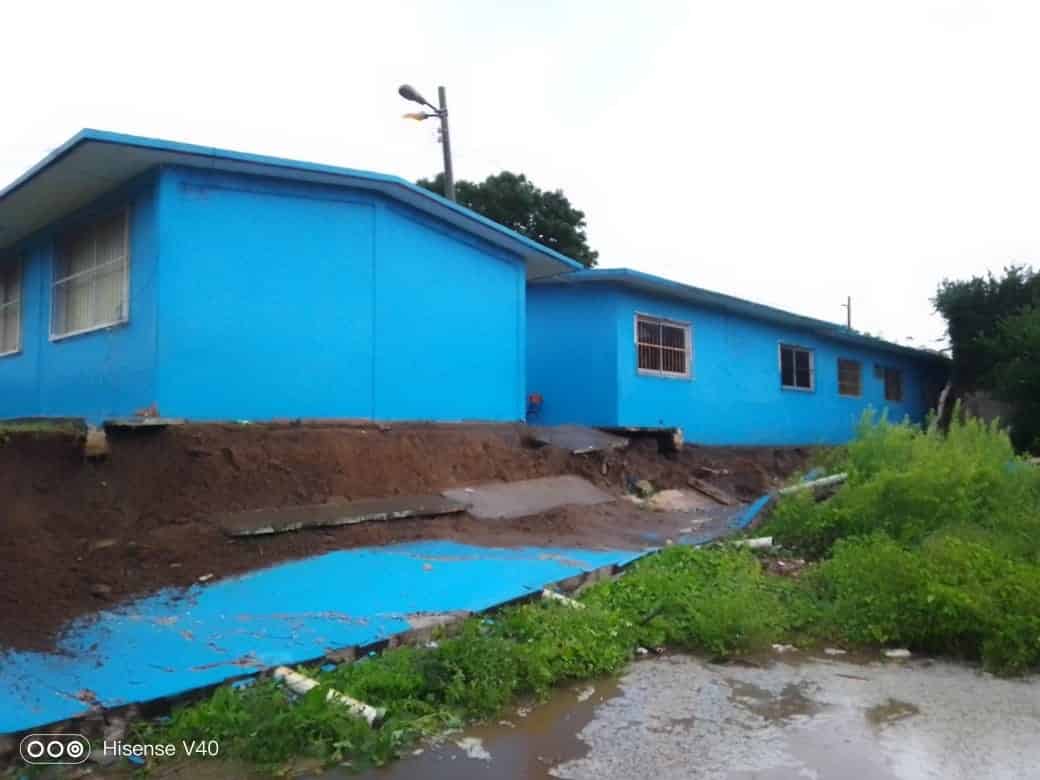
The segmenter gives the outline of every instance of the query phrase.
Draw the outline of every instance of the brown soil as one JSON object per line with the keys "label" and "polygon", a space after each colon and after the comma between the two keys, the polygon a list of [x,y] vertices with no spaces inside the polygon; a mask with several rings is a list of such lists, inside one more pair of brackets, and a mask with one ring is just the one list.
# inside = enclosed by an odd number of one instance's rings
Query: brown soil
{"label": "brown soil", "polygon": [[693,473],[746,499],[759,495],[779,478],[803,467],[807,452],[795,449],[730,449],[687,447],[677,455],[661,456],[652,440],[638,440],[621,452],[575,456],[559,449],[528,447],[524,426],[451,425],[357,426],[325,424],[285,425],[192,425],[109,434],[110,454],[102,459],[84,459],[81,439],[66,432],[13,434],[0,439],[0,558],[4,563],[0,586],[0,645],[28,649],[50,649],[66,621],[164,587],[190,585],[206,574],[218,578],[330,550],[427,538],[452,538],[474,544],[501,545],[533,544],[644,547],[649,533],[669,536],[684,522],[682,518],[639,510],[628,502],[570,509],[509,521],[477,521],[465,515],[388,522],[243,539],[228,539],[211,521],[219,512],[425,492],[490,480],[511,480],[568,473],[581,475],[619,495],[634,480],[649,479],[657,488],[682,487]]}

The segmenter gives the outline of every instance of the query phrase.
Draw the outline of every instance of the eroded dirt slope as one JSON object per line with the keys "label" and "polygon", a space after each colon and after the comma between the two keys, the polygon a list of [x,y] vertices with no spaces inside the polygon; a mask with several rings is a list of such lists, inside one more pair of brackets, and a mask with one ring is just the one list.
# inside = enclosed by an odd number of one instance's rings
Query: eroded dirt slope
{"label": "eroded dirt slope", "polygon": [[727,449],[688,447],[670,458],[659,455],[653,440],[637,441],[620,453],[573,456],[563,450],[527,446],[524,426],[450,425],[358,426],[355,425],[191,425],[110,435],[111,453],[102,460],[85,460],[79,439],[69,434],[13,435],[0,442],[0,645],[49,649],[65,621],[164,587],[191,584],[206,574],[221,577],[329,550],[426,538],[453,538],[476,544],[505,545],[540,544],[643,547],[648,533],[669,534],[676,522],[664,514],[641,511],[625,502],[593,508],[569,509],[511,521],[478,522],[465,515],[400,521],[248,539],[227,539],[212,522],[213,515],[227,511],[426,492],[489,480],[509,480],[568,473],[579,474],[619,494],[634,480],[650,479],[657,488],[684,487],[690,474],[697,474],[747,500],[763,493],[771,483],[805,465],[806,451],[789,449]]}

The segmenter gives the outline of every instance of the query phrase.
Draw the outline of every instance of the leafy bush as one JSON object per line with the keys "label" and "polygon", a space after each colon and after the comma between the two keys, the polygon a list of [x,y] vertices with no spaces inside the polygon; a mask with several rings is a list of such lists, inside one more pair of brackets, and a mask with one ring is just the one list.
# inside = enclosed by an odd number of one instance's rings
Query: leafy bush
{"label": "leafy bush", "polygon": [[568,680],[580,680],[612,674],[622,668],[631,658],[636,639],[633,624],[617,612],[590,604],[584,609],[560,608],[550,602],[534,602],[503,613],[497,624],[500,633],[519,644],[523,661],[522,686],[527,692],[544,693],[549,687]]}
{"label": "leafy bush", "polygon": [[780,543],[816,556],[824,555],[838,539],[883,531],[902,544],[919,544],[932,533],[953,526],[989,531],[1002,538],[1001,545],[1010,553],[1037,559],[1036,545],[1032,541],[1040,527],[1040,474],[1017,459],[1004,431],[973,419],[954,421],[946,435],[933,428],[923,430],[909,424],[892,424],[883,418],[876,423],[869,411],[860,423],[857,438],[844,450],[844,459],[836,466],[850,475],[847,483],[830,501],[817,503],[805,492],[782,500],[776,509],[766,532],[774,535]]}
{"label": "leafy bush", "polygon": [[781,635],[787,624],[784,608],[756,558],[746,549],[702,550],[686,547],[672,547],[657,555],[637,563],[631,575],[593,589],[586,598],[588,602],[619,611],[634,627],[637,641],[648,646],[664,645],[707,652],[713,656],[723,657],[764,648]]}
{"label": "leafy bush", "polygon": [[814,571],[811,580],[826,605],[821,622],[823,632],[856,644],[873,645],[898,644],[925,651],[980,659],[993,671],[1007,674],[1020,673],[1040,663],[1040,567],[1013,561],[984,545],[951,536],[934,540],[916,549],[907,549],[884,534],[838,541],[830,558]]}

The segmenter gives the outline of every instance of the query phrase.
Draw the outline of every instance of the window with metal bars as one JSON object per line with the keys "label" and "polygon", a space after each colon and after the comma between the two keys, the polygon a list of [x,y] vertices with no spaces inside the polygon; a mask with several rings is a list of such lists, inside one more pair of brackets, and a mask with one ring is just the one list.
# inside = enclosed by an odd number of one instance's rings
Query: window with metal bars
{"label": "window with metal bars", "polygon": [[814,355],[812,350],[805,348],[781,343],[779,347],[780,359],[781,387],[786,389],[813,390],[815,385],[814,368]]}
{"label": "window with metal bars", "polygon": [[839,394],[843,396],[858,397],[862,395],[862,366],[860,362],[848,359],[838,358],[837,364],[838,368],[838,372]]}
{"label": "window with metal bars", "polygon": [[672,377],[690,377],[692,372],[692,346],[691,329],[690,324],[642,315],[636,315],[636,342],[638,373]]}
{"label": "window with metal bars", "polygon": [[51,338],[60,338],[122,323],[128,319],[129,229],[129,213],[125,210],[65,235],[58,243],[55,256],[52,309]]}
{"label": "window with metal bars", "polygon": [[21,263],[16,261],[0,264],[0,356],[14,354],[20,351],[21,347]]}
{"label": "window with metal bars", "polygon": [[902,373],[897,369],[885,367],[884,372],[885,398],[887,401],[902,402],[903,398]]}

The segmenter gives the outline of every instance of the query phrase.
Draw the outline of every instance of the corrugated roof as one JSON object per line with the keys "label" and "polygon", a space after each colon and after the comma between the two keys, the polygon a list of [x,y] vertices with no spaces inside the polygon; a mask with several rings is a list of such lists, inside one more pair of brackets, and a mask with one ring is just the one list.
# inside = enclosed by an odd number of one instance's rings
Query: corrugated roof
{"label": "corrugated roof", "polygon": [[0,250],[11,247],[58,218],[70,213],[157,165],[171,164],[373,190],[436,217],[500,247],[520,255],[526,261],[529,280],[583,267],[579,263],[514,231],[401,178],[378,173],[135,136],[84,129],[0,192]]}
{"label": "corrugated roof", "polygon": [[900,345],[860,333],[838,324],[800,315],[743,299],[681,283],[627,268],[610,269],[580,270],[536,281],[536,285],[613,283],[648,293],[691,303],[786,327],[795,328],[829,339],[936,361],[946,360],[939,352]]}

